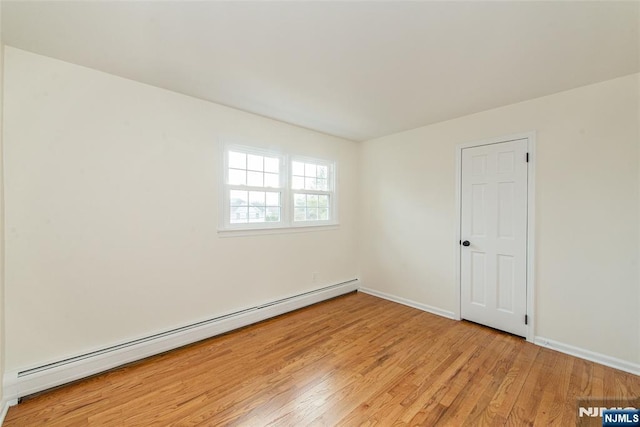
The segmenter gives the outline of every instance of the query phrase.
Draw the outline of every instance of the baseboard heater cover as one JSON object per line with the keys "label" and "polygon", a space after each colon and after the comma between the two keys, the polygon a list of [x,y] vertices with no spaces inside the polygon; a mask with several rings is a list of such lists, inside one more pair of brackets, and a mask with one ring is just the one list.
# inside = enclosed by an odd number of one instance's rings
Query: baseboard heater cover
{"label": "baseboard heater cover", "polygon": [[357,290],[359,281],[354,279],[348,281],[271,302],[164,332],[44,365],[16,372],[6,372],[3,379],[4,398],[14,405],[19,398],[86,377],[132,362],[227,332],[301,308]]}

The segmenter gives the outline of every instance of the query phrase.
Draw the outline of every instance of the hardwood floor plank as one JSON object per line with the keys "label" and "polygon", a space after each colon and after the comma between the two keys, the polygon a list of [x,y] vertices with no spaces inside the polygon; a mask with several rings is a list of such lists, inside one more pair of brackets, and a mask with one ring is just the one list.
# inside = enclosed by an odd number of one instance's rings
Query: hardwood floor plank
{"label": "hardwood floor plank", "polygon": [[354,293],[160,355],[30,398],[9,410],[4,426],[99,426],[236,425],[240,426],[345,425],[403,426],[408,425],[558,425],[563,426],[576,425],[577,398],[591,397],[637,398],[640,394],[639,377],[533,345],[519,338],[467,322],[457,322],[364,294]]}
{"label": "hardwood floor plank", "polygon": [[[492,348],[493,352],[485,351],[478,359],[478,364],[472,368],[468,378],[462,377],[460,384],[461,386],[456,387],[451,390],[449,400],[446,402],[448,407],[447,411],[439,418],[438,422],[447,425],[463,425],[477,406],[477,402],[482,394],[481,390],[485,390],[489,385],[491,377],[487,375],[499,362],[495,355],[496,350],[502,354],[505,351],[510,349],[513,344],[505,341],[501,351],[497,346]],[[497,407],[495,395],[499,394],[496,392],[492,401],[493,405]],[[507,387],[509,377],[507,380],[501,384],[501,387]],[[473,383],[473,388],[468,385]]]}
{"label": "hardwood floor plank", "polygon": [[534,423],[535,425],[558,426],[562,426],[562,416],[564,409],[565,398],[569,393],[570,375],[573,363],[572,358],[560,358],[556,366],[557,377],[553,381],[555,387],[545,387],[543,391],[539,406]]}
{"label": "hardwood floor plank", "polygon": [[496,415],[503,419],[507,419],[517,399],[519,390],[521,390],[528,376],[530,370],[538,354],[540,347],[525,342],[516,344],[519,349],[519,352],[500,386],[494,395],[490,404],[496,406]]}
{"label": "hardwood floor plank", "polygon": [[516,339],[507,335],[497,337],[501,343],[501,347],[496,348],[494,354],[493,363],[484,369],[482,385],[474,390],[475,404],[463,424],[478,425],[493,425],[495,422],[495,409],[491,403],[501,384],[507,375],[508,371],[514,360],[517,354],[517,348],[514,344],[515,342],[522,343],[520,338]]}
{"label": "hardwood floor plank", "polygon": [[591,368],[595,364],[576,358],[572,358],[573,366],[568,378],[569,384],[568,392],[563,400],[565,404],[560,424],[564,426],[571,425],[576,425],[577,399],[584,397],[603,397],[603,389],[599,386],[593,387],[594,380],[591,375]]}
{"label": "hardwood floor plank", "polygon": [[544,348],[539,351],[525,382],[519,394],[515,404],[507,420],[516,424],[514,425],[533,425],[539,408],[542,393],[546,387],[554,387],[551,377],[554,373],[555,364],[560,356],[565,356]]}

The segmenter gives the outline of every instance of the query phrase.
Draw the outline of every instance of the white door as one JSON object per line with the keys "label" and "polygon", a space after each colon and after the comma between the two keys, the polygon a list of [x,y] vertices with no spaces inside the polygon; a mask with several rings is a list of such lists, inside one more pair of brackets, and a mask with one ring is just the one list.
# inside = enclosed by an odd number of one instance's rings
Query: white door
{"label": "white door", "polygon": [[527,139],[511,141],[462,149],[461,228],[461,302],[462,318],[521,336],[527,335],[525,322],[527,290],[526,278],[527,260]]}

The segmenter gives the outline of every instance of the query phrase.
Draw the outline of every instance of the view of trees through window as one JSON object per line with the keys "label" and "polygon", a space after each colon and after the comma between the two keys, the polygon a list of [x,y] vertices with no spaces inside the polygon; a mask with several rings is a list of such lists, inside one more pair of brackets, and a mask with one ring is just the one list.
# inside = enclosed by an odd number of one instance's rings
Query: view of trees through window
{"label": "view of trees through window", "polygon": [[302,194],[296,193],[294,196],[294,221],[304,221],[329,220],[329,195],[307,194]]}

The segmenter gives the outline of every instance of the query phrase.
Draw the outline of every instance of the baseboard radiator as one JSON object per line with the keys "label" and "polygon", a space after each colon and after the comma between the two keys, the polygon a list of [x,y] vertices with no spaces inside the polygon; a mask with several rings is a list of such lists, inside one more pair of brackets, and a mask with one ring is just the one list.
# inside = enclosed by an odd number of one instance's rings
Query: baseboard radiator
{"label": "baseboard radiator", "polygon": [[129,363],[246,326],[273,317],[357,290],[359,282],[356,278],[348,281],[264,304],[164,332],[44,365],[15,372],[6,372],[3,379],[4,398],[14,405],[19,398],[83,378]]}

